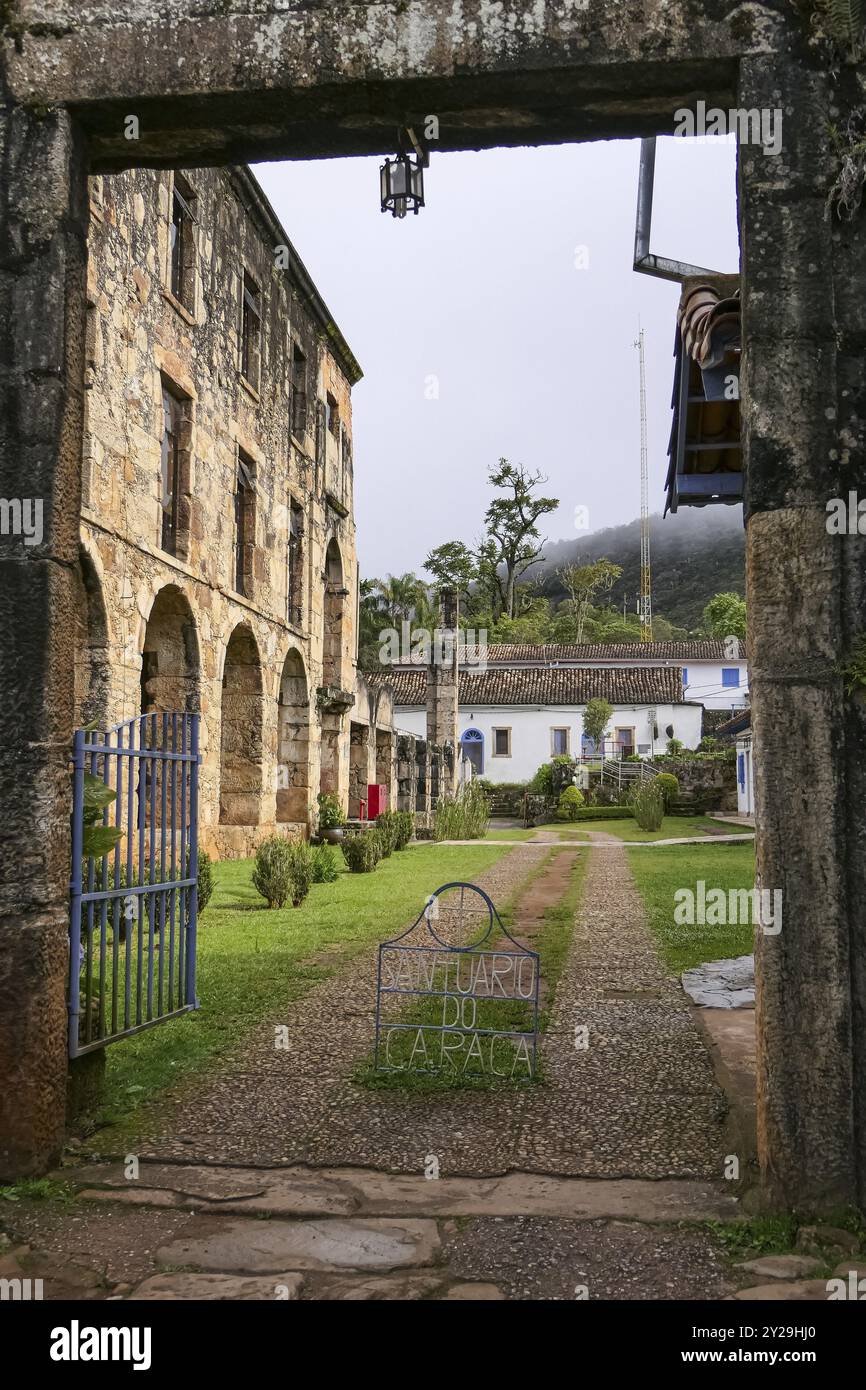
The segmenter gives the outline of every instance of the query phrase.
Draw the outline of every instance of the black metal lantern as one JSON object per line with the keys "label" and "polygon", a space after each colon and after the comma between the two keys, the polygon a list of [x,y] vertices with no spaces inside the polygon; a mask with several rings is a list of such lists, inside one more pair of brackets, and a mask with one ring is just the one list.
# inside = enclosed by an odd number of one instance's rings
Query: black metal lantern
{"label": "black metal lantern", "polygon": [[390,211],[394,217],[404,218],[410,209],[416,215],[424,203],[423,169],[428,164],[428,156],[422,149],[410,129],[408,133],[418,156],[414,159],[405,151],[403,135],[401,131],[399,151],[393,159],[387,158],[380,168],[380,192],[382,212]]}

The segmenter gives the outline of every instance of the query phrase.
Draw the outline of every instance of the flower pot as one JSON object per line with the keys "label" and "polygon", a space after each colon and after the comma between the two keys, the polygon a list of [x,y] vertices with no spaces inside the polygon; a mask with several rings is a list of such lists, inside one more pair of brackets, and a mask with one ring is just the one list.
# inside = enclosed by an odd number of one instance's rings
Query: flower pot
{"label": "flower pot", "polygon": [[344,828],[340,826],[324,828],[321,833],[325,842],[331,844],[338,844],[344,839]]}

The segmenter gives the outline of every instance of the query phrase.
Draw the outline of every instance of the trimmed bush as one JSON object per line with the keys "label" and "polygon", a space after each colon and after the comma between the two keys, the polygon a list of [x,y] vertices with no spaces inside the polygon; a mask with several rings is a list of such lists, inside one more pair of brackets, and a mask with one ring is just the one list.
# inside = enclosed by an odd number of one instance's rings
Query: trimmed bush
{"label": "trimmed bush", "polygon": [[353,873],[363,873],[372,872],[376,867],[381,857],[381,841],[378,831],[371,829],[350,833],[341,843],[342,852],[349,871]]}
{"label": "trimmed bush", "polygon": [[265,900],[270,908],[282,908],[293,896],[294,886],[292,844],[282,836],[273,835],[264,840],[257,849],[252,879],[253,885]]}
{"label": "trimmed bush", "polygon": [[578,808],[572,819],[576,821],[584,821],[600,819],[630,819],[634,816],[631,807],[622,805],[590,805]]}
{"label": "trimmed bush", "polygon": [[661,826],[664,814],[664,799],[662,790],[657,784],[657,778],[650,782],[644,783],[635,788],[632,798],[632,813],[640,828],[646,831],[657,831]]}
{"label": "trimmed bush", "polygon": [[329,883],[335,881],[340,876],[335,852],[329,844],[321,844],[312,848],[312,883]]}
{"label": "trimmed bush", "polygon": [[654,783],[662,793],[665,810],[669,810],[679,796],[679,781],[672,773],[662,773],[655,776]]}
{"label": "trimmed bush", "polygon": [[415,833],[415,819],[413,813],[409,811],[397,811],[396,816],[396,840],[395,847],[398,851],[403,850],[413,837]]}
{"label": "trimmed bush", "polygon": [[376,831],[379,835],[382,849],[382,857],[388,857],[397,847],[397,826],[396,819],[397,813],[389,810],[379,814],[374,823]]}
{"label": "trimmed bush", "polygon": [[290,842],[290,863],[292,879],[291,900],[294,907],[299,906],[307,896],[313,881],[313,849],[306,840]]}
{"label": "trimmed bush", "polygon": [[213,893],[213,878],[211,861],[207,853],[199,850],[198,857],[197,898],[199,913],[203,913]]}
{"label": "trimmed bush", "polygon": [[573,821],[579,809],[583,806],[584,798],[578,788],[572,785],[563,790],[559,798],[557,813],[557,819]]}

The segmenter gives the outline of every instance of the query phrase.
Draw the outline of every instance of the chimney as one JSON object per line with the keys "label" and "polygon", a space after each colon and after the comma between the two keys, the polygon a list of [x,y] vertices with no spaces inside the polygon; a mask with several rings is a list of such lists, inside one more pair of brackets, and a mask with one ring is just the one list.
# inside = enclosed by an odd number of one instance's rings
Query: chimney
{"label": "chimney", "polygon": [[445,750],[445,763],[441,775],[441,788],[443,793],[452,794],[456,791],[458,767],[457,747],[458,737],[458,664],[459,602],[457,588],[444,588],[439,594],[440,606],[439,627],[434,635],[427,674],[427,692],[426,711],[428,744],[436,745]]}

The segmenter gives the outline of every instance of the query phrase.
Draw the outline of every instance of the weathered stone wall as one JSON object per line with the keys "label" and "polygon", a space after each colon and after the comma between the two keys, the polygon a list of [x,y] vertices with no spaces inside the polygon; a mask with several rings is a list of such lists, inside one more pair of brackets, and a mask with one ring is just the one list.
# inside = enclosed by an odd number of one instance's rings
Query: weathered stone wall
{"label": "weathered stone wall", "polygon": [[[196,708],[202,712],[201,839],[216,854],[246,854],[279,823],[289,830],[310,823],[319,786],[321,718],[314,692],[322,684],[327,548],[337,546],[341,568],[339,637],[331,672],[343,690],[354,690],[356,560],[351,475],[351,356],[341,363],[323,339],[301,288],[275,261],[273,235],[246,171],[196,170],[184,175],[196,210],[194,284],[185,308],[169,291],[171,172],[143,171],[92,179],[82,526],[85,654],[79,657],[78,717],[118,722],[142,711],[142,668],[151,647],[156,693],[148,708]],[[163,387],[186,398],[189,414],[188,535],[181,559],[162,550]],[[220,810],[222,717],[232,700],[240,703],[234,721],[260,720],[261,791]],[[261,370],[257,389],[241,375],[238,344],[244,271],[262,290]],[[234,500],[239,449],[253,477],[254,515],[247,593],[236,592]],[[245,709],[242,683],[231,695],[225,652],[238,626],[248,629],[259,666],[260,698]],[[280,745],[280,692],[288,657],[294,673],[301,661],[306,690],[306,729]],[[291,433],[291,343],[303,349],[308,367],[306,429]],[[289,527],[292,502],[303,510],[300,605],[289,612]],[[180,657],[180,635],[171,629],[160,642],[154,603],[170,586],[186,616],[184,639],[193,656]],[[339,420],[317,449],[316,406],[331,398]],[[277,795],[291,783],[306,790],[305,805],[293,797],[294,820],[278,819]],[[173,682],[167,674],[174,657],[188,669]],[[335,736],[348,739],[348,721],[338,716]],[[345,775],[336,789],[346,804]],[[307,764],[296,776],[293,758]]]}

